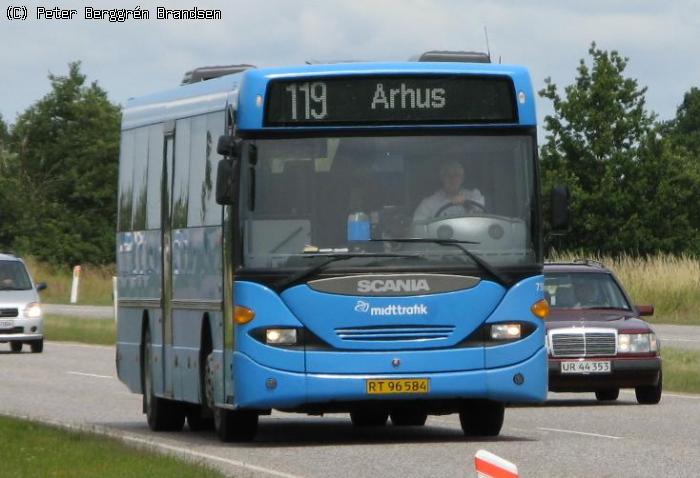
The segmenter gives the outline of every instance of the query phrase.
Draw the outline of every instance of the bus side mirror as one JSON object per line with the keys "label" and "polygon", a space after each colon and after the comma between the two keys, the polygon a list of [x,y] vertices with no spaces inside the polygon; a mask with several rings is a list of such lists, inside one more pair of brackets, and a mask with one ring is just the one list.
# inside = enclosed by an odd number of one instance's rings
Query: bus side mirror
{"label": "bus side mirror", "polygon": [[218,140],[217,147],[217,153],[225,157],[230,158],[235,158],[239,157],[239,147],[240,141],[237,141],[233,136],[229,135],[221,135]]}
{"label": "bus side mirror", "polygon": [[563,231],[569,228],[571,220],[570,215],[570,192],[567,186],[556,186],[552,189],[551,196],[551,226],[553,231]]}
{"label": "bus side mirror", "polygon": [[234,160],[227,159],[223,159],[219,161],[217,169],[216,190],[216,202],[220,205],[232,205],[235,201],[235,167]]}

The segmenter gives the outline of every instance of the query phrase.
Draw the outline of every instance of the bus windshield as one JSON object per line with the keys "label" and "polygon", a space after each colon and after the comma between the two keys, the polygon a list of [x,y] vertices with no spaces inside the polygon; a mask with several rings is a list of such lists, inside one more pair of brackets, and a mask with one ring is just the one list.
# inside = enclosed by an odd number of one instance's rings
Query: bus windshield
{"label": "bus windshield", "polygon": [[[353,136],[249,140],[243,144],[240,191],[241,225],[243,236],[243,267],[254,269],[299,269],[313,265],[312,255],[366,252],[375,254],[332,263],[328,268],[359,267],[369,270],[406,267],[415,270],[454,270],[474,267],[474,261],[460,249],[430,242],[430,239],[460,241],[472,252],[495,267],[512,267],[532,265],[541,262],[538,228],[533,136],[524,134],[514,135]],[[402,257],[377,257],[376,252],[402,252]],[[391,239],[428,239],[428,241],[404,242]]]}

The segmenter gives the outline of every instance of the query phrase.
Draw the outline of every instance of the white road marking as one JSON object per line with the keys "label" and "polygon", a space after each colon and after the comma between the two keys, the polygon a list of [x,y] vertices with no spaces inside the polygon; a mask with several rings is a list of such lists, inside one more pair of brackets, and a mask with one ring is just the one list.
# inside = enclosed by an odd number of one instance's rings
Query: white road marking
{"label": "white road marking", "polygon": [[670,341],[689,342],[700,342],[700,340],[696,339],[691,339],[675,337],[668,337],[660,336],[661,340]]}
{"label": "white road marking", "polygon": [[87,373],[72,371],[68,371],[65,373],[69,374],[74,375],[91,377],[98,378],[105,378],[110,379],[115,378],[112,376],[102,375]]}
{"label": "white road marking", "polygon": [[572,430],[559,429],[542,427],[538,427],[539,430],[556,432],[573,434],[596,437],[614,439],[621,439],[624,437],[620,437],[600,434],[593,433],[583,432]]}

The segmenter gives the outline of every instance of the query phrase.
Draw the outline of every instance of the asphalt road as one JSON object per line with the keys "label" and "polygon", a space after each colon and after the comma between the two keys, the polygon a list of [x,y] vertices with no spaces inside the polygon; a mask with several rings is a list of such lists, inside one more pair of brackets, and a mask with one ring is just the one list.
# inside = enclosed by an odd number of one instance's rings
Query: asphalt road
{"label": "asphalt road", "polygon": [[241,445],[221,444],[212,432],[154,433],[148,430],[141,409],[141,397],[130,393],[115,377],[113,348],[48,342],[43,354],[10,354],[7,344],[0,346],[0,413],[32,417],[72,426],[99,429],[134,443],[209,462],[233,476],[330,477],[474,477],[473,458],[477,450],[485,449],[516,463],[522,477],[620,477],[697,476],[700,462],[700,397],[666,393],[658,406],[641,406],[636,404],[633,393],[623,392],[616,404],[597,404],[592,394],[553,394],[545,406],[508,408],[501,437],[480,441],[463,438],[456,416],[430,417],[425,427],[401,428],[389,426],[379,429],[362,430],[353,428],[345,415],[314,417],[278,413],[261,418],[259,434],[255,442]]}

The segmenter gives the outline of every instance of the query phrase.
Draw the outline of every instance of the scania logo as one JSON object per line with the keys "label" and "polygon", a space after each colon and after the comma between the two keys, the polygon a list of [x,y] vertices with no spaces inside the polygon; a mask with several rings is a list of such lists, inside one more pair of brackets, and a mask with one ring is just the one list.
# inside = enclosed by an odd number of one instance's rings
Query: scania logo
{"label": "scania logo", "polygon": [[357,281],[357,291],[361,293],[382,292],[420,292],[422,291],[429,292],[430,288],[426,279],[376,279],[372,280],[368,279],[365,279]]}

